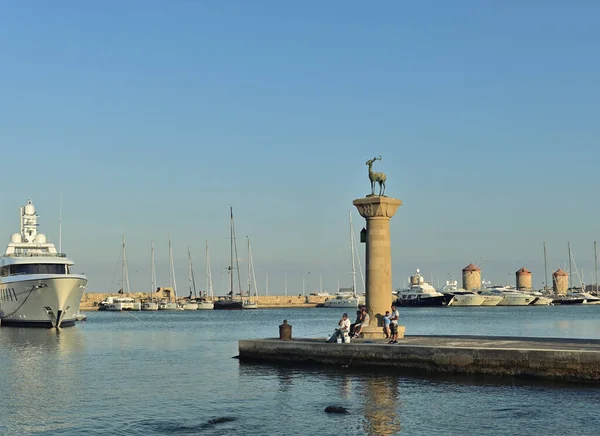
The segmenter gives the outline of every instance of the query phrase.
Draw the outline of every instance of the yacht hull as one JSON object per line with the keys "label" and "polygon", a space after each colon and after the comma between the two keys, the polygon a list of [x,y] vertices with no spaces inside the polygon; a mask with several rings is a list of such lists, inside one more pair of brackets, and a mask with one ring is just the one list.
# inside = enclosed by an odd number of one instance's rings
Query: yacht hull
{"label": "yacht hull", "polygon": [[437,296],[421,298],[421,295],[417,295],[416,298],[398,298],[395,302],[396,306],[407,307],[429,307],[446,306],[453,303],[453,296]]}
{"label": "yacht hull", "polygon": [[532,296],[522,295],[506,295],[506,293],[504,297],[497,306],[525,306],[530,305],[534,301],[536,297]]}
{"label": "yacht hull", "polygon": [[550,305],[553,303],[553,299],[552,298],[544,297],[537,297],[535,301],[532,304],[532,305],[537,306]]}
{"label": "yacht hull", "polygon": [[79,309],[81,300],[87,284],[87,278],[82,275],[29,275],[0,281],[0,321],[2,326],[54,328],[66,327],[74,325]]}
{"label": "yacht hull", "polygon": [[323,303],[323,307],[328,308],[340,308],[357,309],[359,306],[359,300],[356,298],[337,298],[332,299],[328,299]]}
{"label": "yacht hull", "polygon": [[482,306],[496,306],[502,301],[504,297],[503,296],[491,295],[486,295],[482,297],[484,297],[484,302],[483,300]]}
{"label": "yacht hull", "polygon": [[183,305],[183,309],[186,310],[198,310],[198,304],[196,303],[187,303]]}
{"label": "yacht hull", "polygon": [[204,301],[198,303],[198,310],[213,310],[214,308],[214,303],[210,301]]}
{"label": "yacht hull", "polygon": [[464,307],[477,306],[481,306],[485,299],[485,297],[478,295],[454,295],[454,297],[448,305],[454,307]]}
{"label": "yacht hull", "polygon": [[142,303],[141,308],[142,311],[157,311],[158,309],[158,304],[153,302],[144,302],[146,303]]}
{"label": "yacht hull", "polygon": [[241,310],[243,309],[243,305],[242,301],[236,300],[218,300],[214,302],[214,310]]}

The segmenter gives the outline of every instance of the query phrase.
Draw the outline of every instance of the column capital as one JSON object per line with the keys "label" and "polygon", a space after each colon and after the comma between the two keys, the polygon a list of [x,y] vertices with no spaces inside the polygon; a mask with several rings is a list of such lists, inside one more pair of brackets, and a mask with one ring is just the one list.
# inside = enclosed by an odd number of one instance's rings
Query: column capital
{"label": "column capital", "polygon": [[398,199],[380,196],[370,196],[363,198],[355,199],[352,204],[357,208],[359,213],[362,217],[367,219],[372,218],[391,218],[396,212],[398,208],[402,203],[402,201]]}

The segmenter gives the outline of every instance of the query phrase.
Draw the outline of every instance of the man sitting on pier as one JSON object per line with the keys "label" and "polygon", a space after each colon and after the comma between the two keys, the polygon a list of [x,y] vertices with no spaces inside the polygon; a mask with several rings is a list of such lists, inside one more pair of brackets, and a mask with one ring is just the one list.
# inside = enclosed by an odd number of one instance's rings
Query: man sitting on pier
{"label": "man sitting on pier", "polygon": [[342,317],[338,323],[338,327],[335,331],[333,335],[326,341],[331,343],[336,341],[338,337],[341,337],[343,342],[349,342],[349,338],[348,334],[350,329],[350,321],[348,317],[347,313],[343,313]]}
{"label": "man sitting on pier", "polygon": [[361,313],[359,322],[355,325],[353,338],[359,338],[361,333],[362,333],[363,328],[368,326],[369,324],[370,318],[365,307],[361,308]]}

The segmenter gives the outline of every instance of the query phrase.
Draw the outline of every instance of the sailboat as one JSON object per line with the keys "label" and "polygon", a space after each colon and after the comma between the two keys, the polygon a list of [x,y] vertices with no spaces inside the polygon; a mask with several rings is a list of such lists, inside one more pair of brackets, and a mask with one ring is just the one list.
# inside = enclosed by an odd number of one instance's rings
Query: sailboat
{"label": "sailboat", "polygon": [[151,290],[149,293],[149,300],[143,301],[141,306],[141,310],[146,311],[154,311],[158,310],[158,303],[154,301],[154,293],[156,289],[156,283],[155,262],[154,245],[152,241],[151,246]]}
{"label": "sailboat", "polygon": [[[351,253],[352,275],[352,287],[350,291],[339,289],[337,293],[331,298],[327,298],[323,304],[323,307],[330,308],[358,308],[360,304],[364,304],[364,300],[361,302],[356,290],[356,278],[355,255],[355,244],[354,231],[352,221],[352,215],[350,210],[349,217],[350,231]],[[361,269],[361,277],[362,275],[362,267]]]}
{"label": "sailboat", "polygon": [[[197,295],[195,287],[195,281],[193,273],[191,254],[190,248],[188,245],[188,274],[189,296],[187,302],[183,306],[184,310],[198,310],[198,304],[195,299]],[[192,300],[192,295],[194,296],[194,300]]]}
{"label": "sailboat", "polygon": [[169,262],[170,266],[169,273],[169,290],[173,293],[169,296],[173,298],[173,300],[163,301],[159,302],[159,310],[178,310],[179,308],[177,304],[176,282],[175,278],[173,257],[172,248],[171,236],[169,233]]}
{"label": "sailboat", "polygon": [[[243,307],[242,299],[239,300],[235,299],[234,280],[233,274],[234,272],[234,247],[236,254],[236,265],[237,263],[237,248],[235,242],[235,237],[234,222],[232,208],[230,208],[230,264],[228,269],[230,281],[230,289],[228,298],[220,299],[214,302],[214,310],[241,310]],[[238,278],[238,287],[239,285],[239,277]],[[239,267],[238,269],[238,275],[239,276]]]}
{"label": "sailboat", "polygon": [[[128,296],[129,297],[108,297],[103,307],[104,310],[111,311],[129,311],[134,310],[139,311],[141,308],[141,304]],[[122,264],[121,285],[120,294],[130,294],[130,287],[127,263],[127,260],[125,244],[125,237],[123,234],[122,241]]]}
{"label": "sailboat", "polygon": [[210,261],[208,245],[208,241],[206,241],[205,255],[206,259],[206,275],[207,291],[205,291],[205,295],[198,300],[198,310],[210,310],[214,309],[214,303],[206,299],[207,296],[213,297],[212,280],[210,266]]}
{"label": "sailboat", "polygon": [[[247,241],[248,245],[248,299],[243,301],[243,309],[258,309],[258,299],[256,281],[255,277],[253,260],[252,255],[249,237]],[[254,285],[255,301],[252,300],[252,283]]]}

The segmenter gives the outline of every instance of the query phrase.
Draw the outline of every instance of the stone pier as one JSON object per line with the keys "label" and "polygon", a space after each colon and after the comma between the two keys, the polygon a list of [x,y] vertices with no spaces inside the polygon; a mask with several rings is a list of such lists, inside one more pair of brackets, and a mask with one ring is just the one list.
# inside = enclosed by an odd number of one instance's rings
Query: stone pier
{"label": "stone pier", "polygon": [[[390,220],[402,203],[400,200],[381,196],[370,196],[354,200],[353,203],[362,217],[366,219],[366,305],[371,321],[369,327],[362,330],[364,338],[378,339],[384,337],[383,328],[383,317],[386,311],[389,311],[392,303],[392,279],[391,256],[390,227]],[[404,337],[405,327],[398,325],[398,338]]]}

